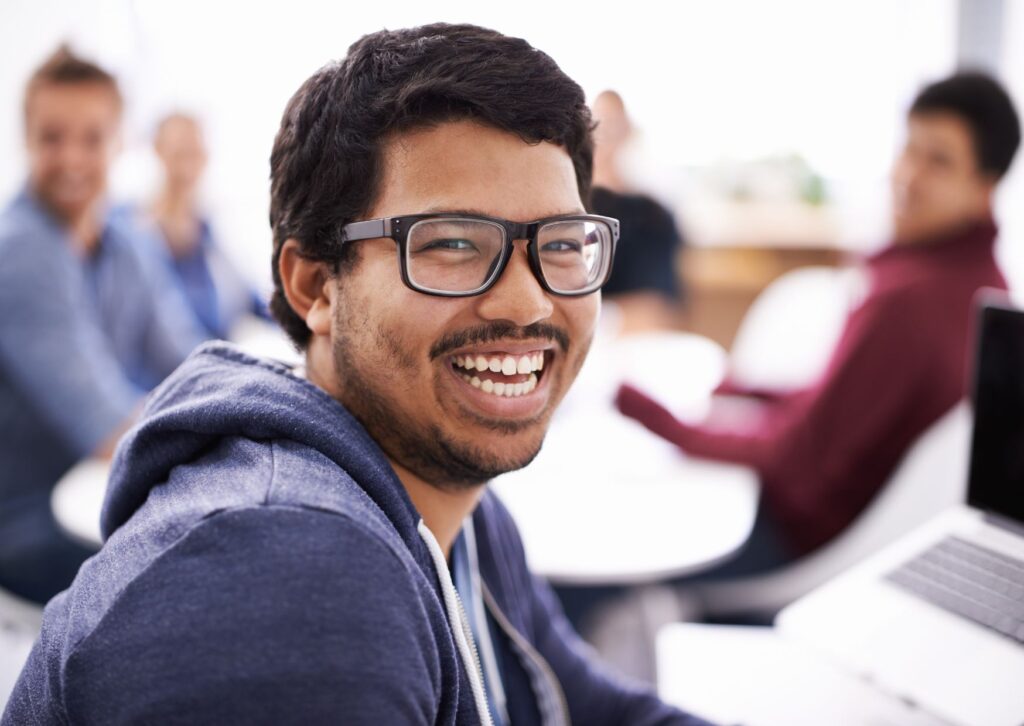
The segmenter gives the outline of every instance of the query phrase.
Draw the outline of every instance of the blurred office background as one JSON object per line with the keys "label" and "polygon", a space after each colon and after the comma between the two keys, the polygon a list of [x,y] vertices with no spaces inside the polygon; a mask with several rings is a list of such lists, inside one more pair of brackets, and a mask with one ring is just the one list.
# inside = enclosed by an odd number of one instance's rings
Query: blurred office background
{"label": "blurred office background", "polygon": [[[907,107],[920,87],[963,66],[987,70],[1004,82],[1019,107],[1024,103],[1024,3],[1007,0],[772,0],[705,0],[667,4],[644,0],[618,5],[539,2],[492,4],[454,0],[438,3],[343,3],[309,0],[237,3],[190,0],[2,0],[0,18],[0,200],[9,200],[25,182],[22,97],[27,77],[62,42],[116,74],[126,99],[123,147],[111,180],[111,200],[139,202],[152,197],[162,175],[151,142],[156,123],[173,110],[195,115],[203,124],[210,156],[202,200],[226,253],[256,288],[270,291],[269,154],[285,103],[308,76],[367,32],[439,21],[478,23],[523,38],[551,55],[592,99],[608,88],[621,94],[634,127],[622,170],[631,188],[652,195],[673,212],[687,242],[675,268],[686,292],[683,326],[700,335],[679,343],[687,361],[687,383],[705,398],[724,373],[725,356],[751,303],[772,280],[797,267],[840,264],[888,243],[889,168],[902,142]],[[696,561],[731,537],[734,550],[746,537],[757,501],[753,481],[722,482],[722,476],[696,467],[685,476],[686,492],[670,476],[653,495],[624,497],[585,483],[626,521],[644,522],[663,510],[669,522],[644,566],[648,575],[618,572],[614,550],[573,561],[576,582],[605,579],[637,583],[664,566],[657,554],[692,549]],[[623,373],[644,372],[652,381],[679,388],[677,360],[638,346],[616,349],[596,346],[610,368],[604,379],[584,373],[565,409],[588,422],[592,411],[579,401],[595,390],[609,399]],[[1018,160],[998,190],[996,217],[1000,225],[997,256],[1012,290],[1024,291],[1024,163]],[[527,539],[545,534],[553,493],[541,458],[532,490],[513,478],[506,490],[524,492],[522,526]],[[640,448],[653,439],[604,408],[601,427],[563,426],[576,440],[555,433],[546,451],[574,452],[589,441],[580,430],[622,436]],[[107,469],[102,462],[92,475],[90,507],[72,499],[71,511],[84,510],[87,534],[95,525]],[[32,632],[16,655],[0,659],[0,707],[31,641]],[[561,562],[533,562],[556,581]],[[564,521],[557,519],[547,533],[564,545]],[[780,359],[788,371],[795,355],[787,348]],[[678,508],[650,504],[680,496]],[[559,553],[540,538],[534,551]],[[610,481],[622,472],[598,462]],[[594,542],[607,539],[598,517]],[[681,466],[674,450],[665,472]],[[570,487],[562,494],[575,501],[578,492]]]}
{"label": "blurred office background", "polygon": [[[383,27],[400,27],[438,20],[474,22],[522,36],[551,55],[593,97],[607,87],[621,92],[637,131],[627,153],[626,174],[634,186],[655,196],[675,212],[690,246],[679,267],[690,292],[689,327],[728,346],[746,306],[769,280],[793,266],[838,262],[847,251],[869,251],[886,241],[887,171],[901,138],[905,109],[918,87],[964,63],[996,72],[1017,99],[1024,98],[1024,6],[995,0],[869,0],[845,3],[810,0],[641,3],[618,6],[524,2],[501,6],[457,1],[440,4],[291,2],[213,3],[189,0],[173,3],[139,0],[7,0],[0,10],[0,104],[9,111],[0,116],[0,196],[8,199],[24,181],[21,99],[27,75],[62,41],[116,72],[128,97],[123,152],[115,169],[112,192],[117,199],[147,197],[160,175],[149,141],[156,121],[171,109],[193,112],[203,120],[211,153],[204,201],[230,255],[255,284],[269,290],[268,156],[286,99],[314,69],[343,53],[362,34]],[[1024,194],[1024,173],[1018,163],[1002,189],[997,217],[1002,225],[999,256],[1012,287],[1024,288],[1024,206],[1011,202]]]}

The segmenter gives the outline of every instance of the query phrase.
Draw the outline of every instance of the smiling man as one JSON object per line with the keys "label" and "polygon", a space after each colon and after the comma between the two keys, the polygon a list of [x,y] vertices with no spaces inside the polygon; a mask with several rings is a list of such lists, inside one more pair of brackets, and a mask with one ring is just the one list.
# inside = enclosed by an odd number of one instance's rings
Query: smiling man
{"label": "smiling man", "polygon": [[50,512],[50,492],[62,474],[83,457],[111,455],[115,443],[139,409],[143,395],[179,365],[203,337],[188,308],[130,230],[111,221],[106,208],[107,177],[119,146],[122,99],[115,79],[103,69],[62,47],[43,63],[28,81],[24,102],[25,139],[29,171],[25,187],[0,215],[0,587],[41,604],[70,584],[80,564],[93,553],[64,536]]}
{"label": "smiling man", "polygon": [[619,224],[585,212],[591,169],[590,117],[580,88],[527,42],[471,26],[435,25],[367,36],[305,83],[288,105],[272,154],[273,312],[307,358],[302,370],[250,358],[220,342],[203,347],[150,398],[143,419],[118,450],[103,516],[107,545],[82,570],[72,588],[50,603],[42,633],[3,717],[5,724],[41,723],[688,724],[699,721],[666,706],[646,690],[621,684],[591,662],[546,585],[529,574],[515,526],[485,484],[490,477],[527,465],[540,448],[550,418],[584,360],[596,324],[600,288],[609,272]]}

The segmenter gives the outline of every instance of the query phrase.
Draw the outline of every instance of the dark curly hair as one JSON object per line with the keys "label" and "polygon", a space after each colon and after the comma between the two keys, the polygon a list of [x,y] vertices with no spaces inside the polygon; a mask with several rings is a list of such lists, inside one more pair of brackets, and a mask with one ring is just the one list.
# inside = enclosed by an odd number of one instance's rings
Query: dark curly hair
{"label": "dark curly hair", "polygon": [[353,43],[344,59],[327,65],[310,77],[289,101],[271,154],[271,194],[270,221],[273,231],[273,267],[274,291],[270,306],[272,313],[299,349],[306,347],[311,333],[283,295],[278,263],[284,241],[295,238],[304,257],[331,262],[336,275],[353,260],[352,246],[342,248],[339,238],[342,225],[359,219],[371,209],[379,191],[384,143],[391,134],[467,118],[515,134],[528,143],[551,142],[564,148],[573,162],[581,198],[588,205],[592,165],[592,120],[582,89],[547,55],[522,40],[472,25],[433,24],[411,29],[375,32]]}

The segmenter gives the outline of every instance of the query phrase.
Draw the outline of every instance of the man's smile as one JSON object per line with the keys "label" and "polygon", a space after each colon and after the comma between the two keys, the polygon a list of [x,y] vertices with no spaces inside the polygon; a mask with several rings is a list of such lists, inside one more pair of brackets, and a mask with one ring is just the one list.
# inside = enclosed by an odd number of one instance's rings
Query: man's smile
{"label": "man's smile", "polygon": [[545,366],[550,367],[556,355],[555,347],[550,343],[516,341],[508,343],[489,344],[487,349],[464,349],[446,358],[447,368],[458,381],[457,394],[473,409],[492,417],[511,418],[533,417],[540,413],[548,403],[548,388],[545,384]]}

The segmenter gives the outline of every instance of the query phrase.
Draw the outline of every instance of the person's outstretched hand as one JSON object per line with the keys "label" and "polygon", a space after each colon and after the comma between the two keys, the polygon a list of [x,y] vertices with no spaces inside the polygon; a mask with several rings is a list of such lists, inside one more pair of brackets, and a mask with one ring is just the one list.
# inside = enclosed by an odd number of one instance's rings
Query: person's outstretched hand
{"label": "person's outstretched hand", "polygon": [[615,399],[615,405],[622,414],[636,420],[657,435],[678,445],[676,438],[682,426],[680,421],[662,405],[638,389],[629,384],[625,383],[620,386]]}

